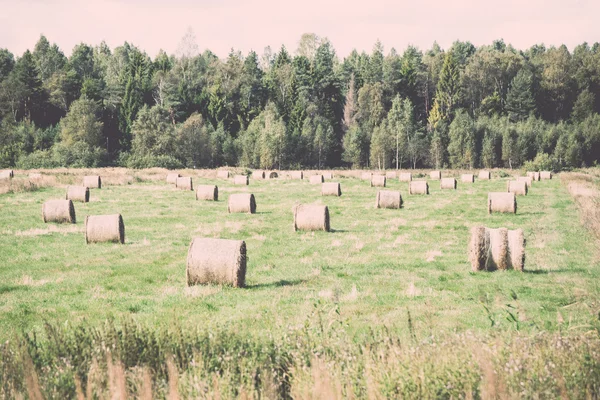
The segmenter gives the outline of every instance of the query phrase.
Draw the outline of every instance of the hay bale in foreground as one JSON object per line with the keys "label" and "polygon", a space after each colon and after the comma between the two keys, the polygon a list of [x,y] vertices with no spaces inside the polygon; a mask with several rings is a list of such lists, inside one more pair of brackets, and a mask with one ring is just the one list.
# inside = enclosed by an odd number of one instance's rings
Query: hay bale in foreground
{"label": "hay bale in foreground", "polygon": [[531,172],[527,172],[527,176],[532,178],[533,181],[539,181],[540,179],[540,174],[541,173],[537,172],[529,171]]}
{"label": "hay bale in foreground", "polygon": [[235,194],[230,194],[228,201],[228,213],[247,213],[254,214],[256,211],[256,203],[255,198],[253,194],[245,193],[239,193]]}
{"label": "hay bale in foreground", "polygon": [[361,179],[371,181],[373,174],[370,172],[363,172],[361,175]]}
{"label": "hay bale in foreground", "polygon": [[248,176],[244,175],[235,175],[234,178],[234,182],[233,180],[234,185],[248,185],[249,183],[249,181]]}
{"label": "hay bale in foreground", "polygon": [[266,175],[265,176],[265,171],[253,171],[252,174],[252,179],[260,180],[265,179]]}
{"label": "hay bale in foreground", "polygon": [[440,188],[443,189],[451,189],[455,190],[457,186],[457,182],[455,178],[442,178],[440,184]]}
{"label": "hay bale in foreground", "polygon": [[403,203],[400,191],[395,191],[379,190],[377,194],[376,201],[376,208],[400,209]]}
{"label": "hay bale in foreground", "polygon": [[230,176],[229,171],[225,170],[218,170],[217,173],[217,178],[222,179],[228,179]]}
{"label": "hay bale in foreground", "polygon": [[428,195],[429,193],[429,187],[427,182],[425,181],[413,181],[409,183],[409,194],[412,195],[417,194]]}
{"label": "hay bale in foreground", "polygon": [[387,171],[385,174],[386,178],[389,179],[395,179],[397,178],[397,174],[396,171]]}
{"label": "hay bale in foreground", "polygon": [[176,184],[177,178],[179,178],[181,175],[178,173],[168,173],[166,179],[167,183]]}
{"label": "hay bale in foreground", "polygon": [[522,181],[526,183],[528,188],[528,189],[532,186],[533,180],[533,178],[529,176],[522,176],[517,178],[518,181]]}
{"label": "hay bale in foreground", "polygon": [[322,184],[322,193],[321,191],[322,196],[340,196],[342,195],[340,183],[336,182],[326,182]]}
{"label": "hay bale in foreground", "polygon": [[290,179],[298,179],[302,180],[304,177],[303,171],[290,171],[289,174]]}
{"label": "hay bale in foreground", "polygon": [[501,192],[489,192],[488,195],[488,213],[490,214],[494,212],[507,213],[517,213],[517,204],[516,197],[514,193]]}
{"label": "hay bale in foreground", "polygon": [[44,203],[42,207],[42,215],[44,223],[52,222],[59,223],[76,223],[76,217],[75,210],[73,204],[71,200],[49,200]]}
{"label": "hay bale in foreground", "polygon": [[176,188],[182,190],[186,190],[193,191],[193,185],[192,178],[190,177],[180,177],[176,179]]}
{"label": "hay bale in foreground", "polygon": [[505,228],[493,229],[480,226],[471,228],[471,239],[469,245],[469,258],[473,272],[514,269],[522,272],[524,268],[525,252],[525,241],[522,229],[512,230],[508,230]]}
{"label": "hay bale in foreground", "polygon": [[267,175],[269,179],[273,179],[278,178],[278,173],[274,171],[272,171],[267,174],[269,175]]}
{"label": "hay bale in foreground", "polygon": [[373,175],[372,174],[370,183],[371,187],[386,187],[386,177],[382,175]]}
{"label": "hay bale in foreground", "polygon": [[317,231],[322,230],[328,232],[330,231],[330,220],[328,207],[324,205],[306,205],[300,204],[293,207],[294,223],[294,230]]}
{"label": "hay bale in foreground", "polygon": [[322,175],[324,179],[329,179],[327,180],[333,179],[334,176],[332,172],[323,172]]}
{"label": "hay bale in foreground", "polygon": [[483,180],[491,180],[491,172],[489,171],[481,170],[478,175],[478,179]]}
{"label": "hay bale in foreground", "polygon": [[77,201],[86,203],[89,202],[89,194],[90,196],[89,188],[84,186],[67,186],[66,199],[68,200]]}
{"label": "hay bale in foreground", "polygon": [[462,174],[461,177],[461,182],[466,183],[474,183],[474,174]]}
{"label": "hay bale in foreground", "polygon": [[218,187],[215,185],[199,185],[196,189],[196,200],[218,201]]}
{"label": "hay bale in foreground", "polygon": [[551,171],[542,171],[538,174],[540,175],[540,180],[550,180],[552,179],[552,175]]}
{"label": "hay bale in foreground", "polygon": [[82,187],[83,186],[85,186],[91,189],[101,189],[101,177],[97,175],[93,175],[91,176],[84,176],[83,183]]}
{"label": "hay bale in foreground", "polygon": [[246,261],[246,245],[244,241],[223,239],[202,238],[197,237],[192,240],[189,248],[186,265],[186,279],[188,286],[199,284],[207,284],[209,283],[230,285],[234,287],[245,287]]}
{"label": "hay bale in foreground", "polygon": [[441,171],[431,171],[430,174],[430,179],[435,180],[441,180]]}
{"label": "hay bale in foreground", "polygon": [[518,180],[516,181],[508,181],[507,184],[507,192],[513,193],[516,195],[527,195],[528,190],[527,183],[528,182]]}
{"label": "hay bale in foreground", "polygon": [[87,216],[85,222],[85,238],[87,244],[92,243],[110,242],[123,244],[125,239],[125,229],[123,219],[121,214],[113,214],[111,215],[103,215]]}
{"label": "hay bale in foreground", "polygon": [[311,175],[309,179],[310,184],[320,184],[324,182],[324,178],[323,175]]}
{"label": "hay bale in foreground", "polygon": [[14,176],[14,171],[12,170],[2,170],[4,171],[0,171],[0,179],[12,179]]}
{"label": "hay bale in foreground", "polygon": [[400,173],[399,176],[399,181],[402,182],[411,182],[412,180],[412,173]]}

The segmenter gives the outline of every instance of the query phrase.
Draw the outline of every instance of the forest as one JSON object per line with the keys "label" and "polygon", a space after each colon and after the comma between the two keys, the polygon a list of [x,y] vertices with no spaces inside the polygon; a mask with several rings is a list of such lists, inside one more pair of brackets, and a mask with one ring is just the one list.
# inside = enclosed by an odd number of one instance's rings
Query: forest
{"label": "forest", "polygon": [[313,34],[303,34],[295,50],[265,48],[261,55],[253,51],[245,55],[233,49],[224,60],[208,50],[201,53],[190,28],[172,56],[161,50],[153,60],[146,52],[127,42],[113,50],[104,42],[95,47],[82,43],[74,47],[69,57],[43,35],[32,49],[19,56],[0,48],[0,167],[35,168],[122,166],[132,168],[212,168],[222,166],[274,169],[307,167],[320,168],[514,168],[559,170],[596,165],[600,158],[600,44],[581,44],[573,48],[538,45],[520,51],[501,40],[478,47],[468,42],[456,41],[447,50],[434,43],[428,51],[409,46],[401,52],[393,48],[386,50],[378,40],[370,53],[354,51],[341,60],[329,40]]}

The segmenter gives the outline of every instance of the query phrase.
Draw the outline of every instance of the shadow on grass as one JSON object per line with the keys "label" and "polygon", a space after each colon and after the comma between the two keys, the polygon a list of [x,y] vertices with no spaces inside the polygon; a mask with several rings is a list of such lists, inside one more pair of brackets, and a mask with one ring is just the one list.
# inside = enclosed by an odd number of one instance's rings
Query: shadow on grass
{"label": "shadow on grass", "polygon": [[336,229],[330,229],[329,233],[345,233],[349,232],[348,230]]}
{"label": "shadow on grass", "polygon": [[264,283],[249,285],[246,286],[247,289],[255,289],[272,288],[289,286],[293,286],[301,284],[307,282],[307,280],[303,279],[296,279],[292,280],[282,280],[274,282],[268,283]]}
{"label": "shadow on grass", "polygon": [[589,271],[588,270],[581,268],[575,268],[569,269],[559,268],[561,269],[547,270],[538,269],[536,270],[530,270],[524,269],[523,273],[532,274],[536,274],[543,275],[559,273],[586,273]]}

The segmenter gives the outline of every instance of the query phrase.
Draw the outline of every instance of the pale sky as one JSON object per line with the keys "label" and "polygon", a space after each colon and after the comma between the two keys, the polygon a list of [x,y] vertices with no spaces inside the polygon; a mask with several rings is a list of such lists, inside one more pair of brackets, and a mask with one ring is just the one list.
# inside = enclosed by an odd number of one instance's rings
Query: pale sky
{"label": "pale sky", "polygon": [[370,0],[357,2],[350,0],[298,0],[289,2],[272,0],[0,0],[0,48],[7,48],[17,56],[34,47],[41,33],[52,43],[56,42],[67,56],[76,44],[83,42],[94,46],[105,40],[112,49],[128,41],[154,57],[161,48],[172,54],[189,26],[194,31],[200,50],[209,49],[224,58],[232,47],[245,53],[253,49],[260,55],[268,44],[275,52],[283,44],[293,53],[303,32],[313,32],[330,40],[341,59],[354,48],[370,52],[377,39],[381,39],[386,52],[394,46],[400,53],[410,44],[426,51],[435,40],[445,49],[455,40],[469,41],[478,46],[500,38],[521,50],[542,42],[548,46],[565,44],[571,49],[583,42],[593,43],[600,40],[600,0],[509,0],[497,1],[475,0]]}

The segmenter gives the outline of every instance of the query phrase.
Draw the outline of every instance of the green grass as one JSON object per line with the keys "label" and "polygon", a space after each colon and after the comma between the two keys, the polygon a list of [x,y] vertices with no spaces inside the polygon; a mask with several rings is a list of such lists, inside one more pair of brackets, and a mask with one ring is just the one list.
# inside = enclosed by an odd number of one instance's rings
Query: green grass
{"label": "green grass", "polygon": [[[249,187],[236,187],[225,181],[194,178],[194,184],[216,183],[219,187],[219,202],[197,202],[192,192],[181,192],[162,182],[141,182],[92,190],[90,204],[75,203],[78,224],[71,226],[42,223],[41,206],[45,200],[64,197],[63,188],[48,188],[33,192],[0,195],[0,340],[5,340],[23,331],[40,330],[45,321],[75,324],[85,321],[93,326],[109,318],[128,318],[151,326],[226,327],[240,332],[280,334],[303,325],[316,308],[339,319],[350,334],[367,334],[372,327],[387,326],[408,334],[407,311],[412,317],[412,330],[419,336],[468,331],[487,333],[500,330],[585,332],[592,327],[599,298],[600,266],[593,237],[582,228],[576,206],[558,179],[535,183],[528,196],[518,198],[518,215],[487,214],[486,201],[488,191],[505,191],[506,179],[460,184],[457,191],[440,191],[438,182],[430,181],[430,196],[408,196],[406,183],[388,180],[388,189],[401,191],[404,203],[402,210],[381,210],[373,208],[377,189],[358,179],[341,178],[343,197],[320,197],[320,186],[292,180],[252,181]],[[189,243],[194,236],[245,239],[249,255],[245,289],[212,286],[186,287],[185,264]],[[470,227],[479,224],[491,227],[523,228],[527,239],[525,272],[471,273],[466,254]],[[82,228],[86,215],[122,213],[126,230],[126,245],[103,244],[86,245]],[[333,232],[293,232],[291,209],[295,202],[328,204]],[[251,191],[257,198],[257,215],[227,214],[227,196],[237,191]]]}

